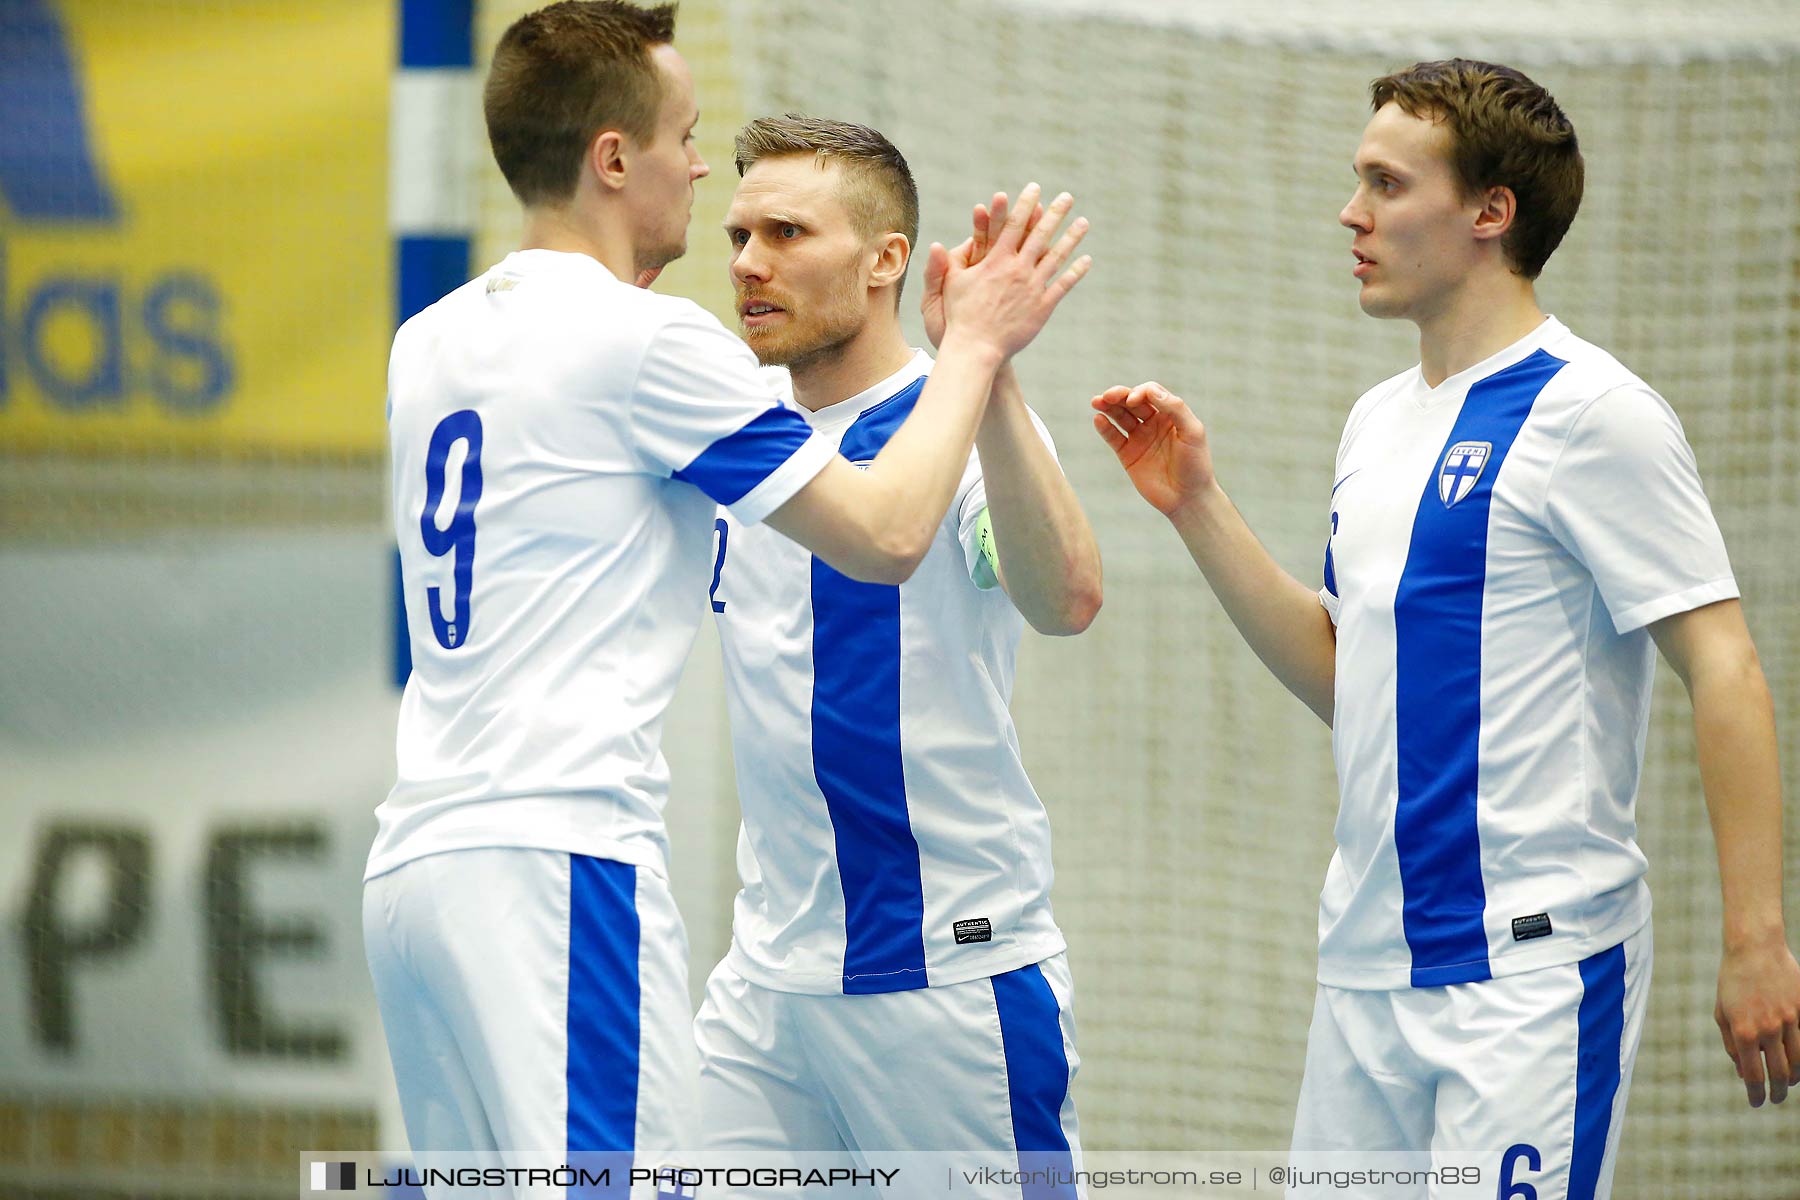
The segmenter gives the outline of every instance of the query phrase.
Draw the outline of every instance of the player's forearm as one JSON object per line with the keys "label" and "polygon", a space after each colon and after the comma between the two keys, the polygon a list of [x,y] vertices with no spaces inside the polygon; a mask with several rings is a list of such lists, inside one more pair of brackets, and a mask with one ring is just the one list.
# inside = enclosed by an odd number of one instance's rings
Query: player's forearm
{"label": "player's forearm", "polygon": [[1089,626],[1102,603],[1102,573],[1097,541],[1070,485],[1033,425],[1010,362],[996,374],[991,399],[976,436],[1003,587],[1024,618],[1040,633],[1062,635],[1078,634]]}
{"label": "player's forearm", "polygon": [[1003,357],[998,347],[984,339],[960,336],[954,326],[947,333],[937,361],[911,415],[892,436],[865,473],[868,498],[858,513],[864,525],[864,537],[872,550],[902,582],[925,556],[962,477],[994,378]]}
{"label": "player's forearm", "polygon": [[1258,540],[1224,491],[1216,488],[1170,514],[1171,521],[1225,611],[1251,648],[1282,684],[1330,726],[1334,711],[1336,632],[1316,593],[1282,569]]}
{"label": "player's forearm", "polygon": [[1745,653],[1692,665],[1688,682],[1693,708],[1701,780],[1718,853],[1723,897],[1724,941],[1727,949],[1785,942],[1782,899],[1782,815],[1778,758],[1772,701],[1752,648]]}

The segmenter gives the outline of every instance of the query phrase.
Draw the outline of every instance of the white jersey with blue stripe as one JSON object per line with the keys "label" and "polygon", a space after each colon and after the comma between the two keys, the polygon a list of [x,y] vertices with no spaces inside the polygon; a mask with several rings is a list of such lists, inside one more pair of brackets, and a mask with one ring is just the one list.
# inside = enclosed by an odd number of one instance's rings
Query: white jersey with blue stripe
{"label": "white jersey with blue stripe", "polygon": [[1649,918],[1644,859],[1635,841],[1634,805],[1647,731],[1655,652],[1647,624],[1739,593],[1681,424],[1665,401],[1612,357],[1548,318],[1525,339],[1430,388],[1417,367],[1365,393],[1350,414],[1338,454],[1322,600],[1337,628],[1334,746],[1341,794],[1337,844],[1321,899],[1319,981],[1336,987],[1377,988],[1455,984],[1582,960],[1623,941]]}
{"label": "white jersey with blue stripe", "polygon": [[528,249],[517,253],[408,321],[396,336],[388,373],[392,497],[413,663],[399,714],[397,783],[382,806],[366,877],[445,850],[508,846],[562,851],[666,870],[665,802],[669,777],[659,746],[663,716],[701,619],[716,504],[727,504],[738,520],[756,523],[792,496],[827,464],[835,448],[778,400],[745,345],[697,305],[622,283],[588,255]]}
{"label": "white jersey with blue stripe", "polygon": [[[745,527],[736,513],[721,514],[712,600],[724,652],[738,791],[744,816],[730,963],[746,980],[774,990],[817,993],[878,993],[963,982],[1037,963],[1065,947],[1050,908],[1051,860],[1048,816],[1026,775],[1008,706],[1022,619],[1001,588],[979,588],[979,524],[987,502],[978,458],[972,454],[955,499],[916,573],[900,587],[854,582],[770,529]],[[904,369],[864,393],[804,416],[859,466],[873,459],[912,409],[932,364],[922,351]]]}

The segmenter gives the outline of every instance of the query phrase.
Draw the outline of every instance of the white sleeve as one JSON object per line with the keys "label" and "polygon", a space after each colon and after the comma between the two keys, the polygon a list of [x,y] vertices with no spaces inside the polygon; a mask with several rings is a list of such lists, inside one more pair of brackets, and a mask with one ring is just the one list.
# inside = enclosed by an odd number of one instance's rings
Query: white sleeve
{"label": "white sleeve", "polygon": [[1703,490],[1694,454],[1672,409],[1649,387],[1632,383],[1603,394],[1576,418],[1547,485],[1546,520],[1553,535],[1593,576],[1617,632],[1623,634],[1668,616],[1739,595],[1723,540]]}
{"label": "white sleeve", "polygon": [[694,484],[745,524],[759,523],[815,477],[836,452],[829,441],[817,435],[798,413],[779,404],[749,349],[708,314],[696,307],[664,325],[653,337],[640,366],[631,397],[631,436],[646,469]]}
{"label": "white sleeve", "polygon": [[[990,569],[984,565],[985,557],[981,543],[982,517],[988,506],[984,479],[978,454],[972,453],[950,511],[955,514],[958,537],[963,549],[970,578],[984,590],[997,586],[997,580]],[[1060,463],[1053,439],[1045,425],[1035,412],[1027,406],[1027,413],[1039,436],[1060,468]]]}

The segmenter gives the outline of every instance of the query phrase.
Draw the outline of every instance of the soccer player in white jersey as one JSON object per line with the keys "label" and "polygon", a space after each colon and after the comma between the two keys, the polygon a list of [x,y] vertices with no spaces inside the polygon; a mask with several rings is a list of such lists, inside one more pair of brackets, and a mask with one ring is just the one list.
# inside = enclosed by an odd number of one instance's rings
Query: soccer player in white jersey
{"label": "soccer player in white jersey", "polygon": [[365,876],[365,943],[413,1150],[568,1154],[693,1148],[697,1077],[685,978],[686,939],[667,890],[663,811],[669,778],[658,745],[663,715],[702,615],[716,504],[749,526],[764,519],[852,578],[898,585],[926,555],[961,477],[998,365],[1029,342],[1087,264],[1061,269],[1083,232],[1010,220],[989,258],[946,282],[951,317],[939,366],[910,420],[863,473],[773,395],[742,342],[694,304],[631,286],[683,252],[694,181],[707,172],[691,141],[698,114],[690,75],[671,43],[674,10],[603,1],[558,4],[520,19],[500,38],[483,100],[495,157],[524,208],[524,248],[406,323],[395,339],[389,378],[392,485],[415,667],[400,708],[397,784],[383,805]]}
{"label": "soccer player in white jersey", "polygon": [[[1042,425],[1026,406],[1010,364],[1001,370],[954,500],[917,572],[901,585],[859,583],[777,533],[721,512],[711,598],[724,653],[743,827],[731,951],[711,976],[698,1020],[705,1144],[713,1150],[1001,1150],[1032,1166],[1070,1165],[1079,1147],[1069,1084],[1077,1066],[1064,939],[1052,916],[1049,817],[1026,775],[1008,706],[1023,621],[1051,635],[1080,633],[1101,605],[1099,549]],[[750,122],[735,141],[741,182],[725,221],[743,336],[764,364],[786,368],[797,412],[851,462],[875,459],[941,365],[907,343],[897,310],[918,222],[917,190],[903,155],[875,129],[792,114]],[[943,279],[983,253],[972,239],[951,255],[935,247],[925,282],[926,334],[940,338]],[[977,208],[977,234],[984,236],[990,212]]]}
{"label": "soccer player in white jersey", "polygon": [[1715,1017],[1752,1106],[1800,1082],[1800,973],[1783,930],[1779,777],[1771,702],[1691,449],[1670,406],[1622,364],[1538,309],[1533,282],[1576,214],[1584,173],[1573,127],[1545,90],[1511,68],[1458,60],[1419,64],[1372,84],[1373,113],[1353,162],[1358,185],[1344,210],[1364,312],[1418,325],[1421,363],[1366,392],[1350,412],[1336,461],[1322,589],[1316,594],[1273,562],[1221,489],[1201,421],[1158,384],[1115,388],[1095,399],[1096,425],[1142,495],[1171,520],[1233,621],[1275,676],[1331,725],[1341,793],[1336,852],[1322,893],[1317,997],[1293,1142],[1295,1150],[1495,1150],[1501,1195],[1588,1199],[1607,1195],[1649,982],[1650,906],[1633,816],[1657,648],[1688,688],[1723,886],[1724,938]]}

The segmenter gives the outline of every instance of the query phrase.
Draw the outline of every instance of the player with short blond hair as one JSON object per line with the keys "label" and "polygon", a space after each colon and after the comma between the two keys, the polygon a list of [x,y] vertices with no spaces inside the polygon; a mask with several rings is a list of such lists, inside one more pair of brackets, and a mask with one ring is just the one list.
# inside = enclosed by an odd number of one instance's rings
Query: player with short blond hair
{"label": "player with short blond hair", "polygon": [[[1066,635],[1086,628],[1101,603],[1101,567],[1093,534],[1009,365],[1002,368],[950,509],[913,578],[893,587],[858,583],[783,537],[721,513],[711,599],[723,651],[743,825],[731,952],[712,974],[697,1022],[707,1147],[720,1151],[1004,1150],[1028,1167],[1072,1166],[1080,1147],[1070,1085],[1077,1068],[1066,945],[1051,910],[1050,818],[1026,774],[1008,707],[1022,625]],[[793,114],[750,122],[736,139],[741,181],[725,221],[742,334],[762,362],[785,373],[798,414],[858,465],[877,458],[941,365],[908,345],[895,309],[916,233],[918,198],[903,156],[883,135],[864,126]],[[945,283],[984,255],[973,239],[953,253],[934,246],[924,282],[927,336],[942,338]],[[1066,196],[1052,203],[1038,226],[1054,226],[1068,209]],[[977,231],[984,240],[995,213],[978,209]]]}

